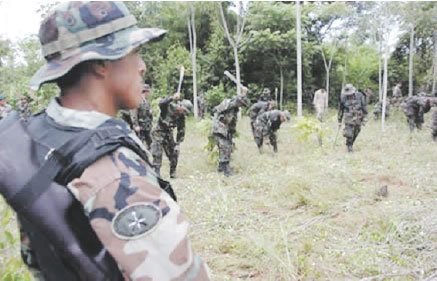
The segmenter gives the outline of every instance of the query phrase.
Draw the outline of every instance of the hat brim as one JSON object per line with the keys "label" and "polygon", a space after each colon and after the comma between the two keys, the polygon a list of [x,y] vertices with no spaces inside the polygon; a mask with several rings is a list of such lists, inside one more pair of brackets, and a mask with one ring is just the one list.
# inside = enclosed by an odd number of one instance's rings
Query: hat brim
{"label": "hat brim", "polygon": [[161,40],[168,31],[157,28],[139,28],[133,26],[86,43],[79,47],[65,52],[59,58],[51,59],[34,74],[29,83],[30,89],[37,91],[42,84],[54,81],[58,78],[63,76],[69,72],[74,66],[82,62],[92,60],[117,60],[127,55],[135,48],[147,42]]}

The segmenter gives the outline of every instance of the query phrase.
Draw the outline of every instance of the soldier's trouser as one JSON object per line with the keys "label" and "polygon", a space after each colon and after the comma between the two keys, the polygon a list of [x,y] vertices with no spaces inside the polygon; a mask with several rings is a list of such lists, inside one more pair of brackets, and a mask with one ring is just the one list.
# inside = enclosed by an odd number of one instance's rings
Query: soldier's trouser
{"label": "soldier's trouser", "polygon": [[141,129],[139,135],[140,140],[146,143],[148,149],[151,149],[152,139],[151,134],[151,130]]}
{"label": "soldier's trouser", "polygon": [[252,133],[255,139],[256,139],[255,124],[256,120],[251,120],[250,122]]}
{"label": "soldier's trouser", "polygon": [[219,151],[219,162],[229,162],[230,160],[232,149],[232,139],[228,139],[218,135],[214,135],[214,137],[217,142],[218,147]]}
{"label": "soldier's trouser", "polygon": [[317,116],[316,114],[317,119],[321,122],[323,121],[323,118],[325,114],[325,110],[323,108],[317,107],[316,108]]}
{"label": "soldier's trouser", "polygon": [[361,124],[350,124],[346,123],[345,126],[343,133],[343,135],[346,139],[346,145],[348,146],[352,146],[356,139],[361,129]]}
{"label": "soldier's trouser", "polygon": [[153,156],[153,163],[155,171],[159,172],[162,164],[162,159],[163,149],[170,162],[170,168],[175,170],[178,162],[179,151],[176,148],[176,143],[175,143],[173,135],[171,131],[160,131],[154,133],[154,138],[151,147],[151,152]]}
{"label": "soldier's trouser", "polygon": [[436,139],[437,137],[437,111],[436,109],[433,113],[432,126],[432,133],[433,139]]}

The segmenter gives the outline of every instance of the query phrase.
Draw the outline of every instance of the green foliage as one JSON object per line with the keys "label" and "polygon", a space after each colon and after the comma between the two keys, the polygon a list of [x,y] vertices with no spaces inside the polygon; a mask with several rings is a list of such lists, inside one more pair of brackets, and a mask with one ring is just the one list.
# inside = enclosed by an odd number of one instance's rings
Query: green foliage
{"label": "green foliage", "polygon": [[210,111],[216,106],[222,102],[225,98],[228,98],[232,96],[224,91],[224,87],[222,83],[221,82],[218,86],[214,86],[207,91],[205,93],[205,99],[208,106],[208,111]]}
{"label": "green foliage", "polygon": [[309,137],[314,135],[318,137],[322,138],[326,136],[329,129],[326,125],[324,127],[324,122],[320,122],[320,121],[313,117],[301,117],[296,120],[296,124],[292,126],[299,134],[297,139],[301,142],[305,142],[308,141]]}

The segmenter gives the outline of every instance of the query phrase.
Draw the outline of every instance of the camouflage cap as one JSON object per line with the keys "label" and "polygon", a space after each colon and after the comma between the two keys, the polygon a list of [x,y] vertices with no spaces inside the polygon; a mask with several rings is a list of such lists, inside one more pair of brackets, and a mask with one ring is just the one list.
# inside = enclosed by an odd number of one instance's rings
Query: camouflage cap
{"label": "camouflage cap", "polygon": [[5,96],[1,94],[0,95],[0,100],[4,100],[5,98]]}
{"label": "camouflage cap", "polygon": [[32,90],[38,90],[41,84],[53,81],[67,73],[76,65],[86,60],[116,60],[125,56],[136,47],[149,41],[161,39],[167,31],[162,29],[154,28],[138,28],[134,17],[122,2],[100,1],[96,2],[67,2],[59,4],[40,25],[39,37],[42,48],[42,53],[48,63],[40,68],[31,79],[29,85]]}

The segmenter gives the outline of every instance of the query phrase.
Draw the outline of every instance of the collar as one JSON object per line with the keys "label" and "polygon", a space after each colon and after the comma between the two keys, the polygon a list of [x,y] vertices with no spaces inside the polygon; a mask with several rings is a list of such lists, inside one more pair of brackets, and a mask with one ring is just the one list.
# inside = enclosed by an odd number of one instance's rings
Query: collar
{"label": "collar", "polygon": [[58,98],[53,98],[49,104],[46,110],[47,115],[54,119],[54,121],[62,125],[66,126],[70,126],[89,129],[94,129],[112,117],[108,115],[95,111],[84,111],[63,107],[60,104]]}

